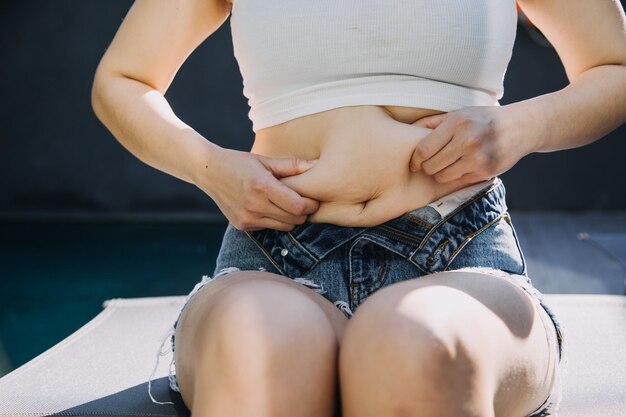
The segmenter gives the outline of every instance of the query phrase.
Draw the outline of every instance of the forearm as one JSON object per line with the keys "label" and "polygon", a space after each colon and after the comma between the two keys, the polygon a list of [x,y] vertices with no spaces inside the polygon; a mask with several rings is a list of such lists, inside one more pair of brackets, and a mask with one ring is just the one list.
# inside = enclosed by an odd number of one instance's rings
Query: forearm
{"label": "forearm", "polygon": [[213,159],[221,148],[207,140],[177,117],[166,100],[160,92],[141,82],[121,76],[100,77],[96,76],[92,92],[92,106],[97,116],[119,142],[136,157],[148,165],[189,183],[197,184],[197,176],[211,168]]}
{"label": "forearm", "polygon": [[551,152],[559,150],[579,147],[593,142],[606,135],[626,121],[626,66],[614,65],[604,65],[592,68],[582,73],[566,87],[558,91],[504,106],[503,109],[508,113],[503,128],[507,135],[514,135],[513,143],[529,143],[530,152]]}

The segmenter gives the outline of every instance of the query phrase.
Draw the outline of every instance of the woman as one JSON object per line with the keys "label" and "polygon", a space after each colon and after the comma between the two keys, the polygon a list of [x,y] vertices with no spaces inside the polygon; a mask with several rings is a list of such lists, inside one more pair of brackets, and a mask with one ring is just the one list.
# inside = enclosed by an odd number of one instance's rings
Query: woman
{"label": "woman", "polygon": [[[170,378],[171,389],[179,391],[193,416],[331,416],[335,411],[345,416],[529,416],[557,406],[560,398],[559,378],[565,359],[563,327],[532,283],[506,206],[504,186],[498,176],[531,152],[548,152],[590,144],[624,122],[626,114],[626,41],[624,12],[617,0],[524,0],[519,5],[556,48],[572,83],[560,91],[500,107],[503,79],[515,38],[516,5],[513,0],[436,1],[432,2],[225,0],[136,0],[101,61],[95,77],[92,101],[96,114],[126,148],[145,163],[201,188],[218,206],[229,221],[213,276],[206,276],[193,288],[164,342],[170,339],[176,371]],[[230,16],[235,54],[243,77],[256,139],[250,153],[224,149],[208,141],[175,116],[163,96],[186,57]]]}

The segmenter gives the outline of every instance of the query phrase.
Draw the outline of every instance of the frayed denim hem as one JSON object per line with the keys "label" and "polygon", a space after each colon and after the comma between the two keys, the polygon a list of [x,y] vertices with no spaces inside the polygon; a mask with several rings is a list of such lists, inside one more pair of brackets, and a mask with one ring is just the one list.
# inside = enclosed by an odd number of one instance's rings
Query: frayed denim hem
{"label": "frayed denim hem", "polygon": [[[174,337],[177,323],[180,317],[180,313],[194,294],[202,288],[207,283],[233,272],[240,271],[240,269],[236,267],[228,267],[220,270],[213,278],[208,275],[203,275],[202,280],[196,284],[192,290],[187,296],[175,322],[160,339],[161,341],[159,348],[156,355],[156,363],[148,381],[148,393],[153,403],[160,404],[175,404],[172,402],[160,402],[154,399],[151,392],[151,383],[158,368],[160,357],[168,354],[172,354],[172,356],[168,372],[169,387],[174,391],[180,393],[180,389],[175,374],[175,362],[173,354],[174,350]],[[170,340],[170,348],[164,352],[163,347],[167,340]],[[260,270],[265,270],[264,268],[260,268]]]}
{"label": "frayed denim hem", "polygon": [[[324,294],[327,292],[322,285],[317,284],[311,280],[304,278],[294,278],[293,280],[302,284],[306,286],[316,292],[320,294]],[[347,317],[352,317],[353,313],[349,306],[349,305],[346,301],[338,300],[333,303],[336,307],[342,311]]]}
{"label": "frayed denim hem", "polygon": [[[240,271],[238,267],[227,267],[222,269],[213,277],[207,275],[203,275],[202,280],[198,282],[186,298],[175,322],[159,340],[161,340],[156,356],[156,363],[148,381],[148,393],[153,403],[158,404],[175,404],[172,402],[159,402],[152,396],[151,389],[151,384],[157,369],[161,357],[172,353],[172,356],[168,372],[169,387],[174,391],[180,393],[180,389],[175,372],[175,362],[173,354],[174,350],[175,334],[176,327],[182,311],[193,295],[201,289],[207,283],[224,276],[230,273]],[[321,285],[317,284],[311,280],[304,278],[293,278],[294,281],[300,283],[320,294],[326,293],[326,289]],[[346,301],[334,301],[334,305],[342,311],[346,316],[350,317],[354,314]],[[170,340],[170,347],[165,351],[162,350],[167,340]],[[262,266],[259,271],[266,271]]]}

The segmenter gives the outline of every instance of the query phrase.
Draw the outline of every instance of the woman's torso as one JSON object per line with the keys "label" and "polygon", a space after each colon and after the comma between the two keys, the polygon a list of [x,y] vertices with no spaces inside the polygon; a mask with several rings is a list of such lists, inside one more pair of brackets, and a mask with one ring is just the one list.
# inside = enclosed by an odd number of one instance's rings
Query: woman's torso
{"label": "woman's torso", "polygon": [[441,184],[421,171],[410,173],[409,162],[416,144],[431,131],[411,124],[422,117],[473,105],[497,105],[503,89],[502,79],[512,51],[516,25],[515,0],[445,0],[417,2],[410,0],[390,3],[378,0],[317,1],[297,0],[287,3],[277,0],[233,0],[230,23],[234,51],[244,82],[244,93],[251,108],[250,115],[256,135],[251,152],[268,156],[320,159],[314,167],[303,175],[280,179],[301,194],[321,201],[320,210],[309,219],[342,225],[355,225],[391,219],[471,184],[464,179]]}
{"label": "woman's torso", "polygon": [[[294,119],[284,123],[259,130],[256,134],[251,153],[273,157],[296,157],[306,159],[320,159],[306,174],[280,179],[302,195],[319,200],[325,222],[348,226],[374,225],[366,222],[371,218],[376,218],[378,223],[384,217],[387,221],[473,183],[459,180],[447,183],[439,183],[422,171],[410,172],[409,163],[416,144],[432,130],[412,125],[416,121],[425,116],[442,112],[434,110],[394,106],[375,106],[368,105],[342,107]],[[378,200],[374,212],[370,212],[367,219],[360,216],[364,204],[374,199]]]}

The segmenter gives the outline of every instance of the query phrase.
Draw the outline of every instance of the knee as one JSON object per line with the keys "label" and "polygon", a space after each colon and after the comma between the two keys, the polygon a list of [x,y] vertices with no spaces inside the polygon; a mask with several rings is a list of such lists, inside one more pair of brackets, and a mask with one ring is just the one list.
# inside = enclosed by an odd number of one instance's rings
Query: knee
{"label": "knee", "polygon": [[241,357],[248,357],[253,353],[257,358],[274,359],[279,361],[287,355],[301,355],[304,351],[311,355],[324,356],[333,355],[337,349],[338,343],[335,333],[329,320],[317,304],[298,289],[275,280],[239,280],[222,291],[219,298],[207,314],[211,316],[202,321],[202,335],[199,342],[202,346],[213,347],[213,351]]}
{"label": "knee", "polygon": [[425,314],[417,319],[414,315],[410,319],[393,309],[375,309],[372,303],[366,307],[364,303],[348,323],[340,349],[340,362],[350,368],[357,364],[361,372],[388,372],[399,376],[404,375],[409,371],[413,381],[417,378],[443,377],[445,373],[454,371],[454,367],[459,365],[459,335],[453,325],[445,319],[434,314]]}
{"label": "knee", "polygon": [[[325,387],[309,395],[307,402],[301,401],[292,407],[298,412],[313,401],[330,409],[336,374],[337,340],[330,322],[318,305],[297,286],[285,285],[281,279],[243,279],[233,276],[234,280],[220,290],[219,295],[201,315],[189,320],[195,321],[199,333],[192,349],[194,353],[193,369],[189,370],[188,404],[193,404],[192,415],[202,415],[210,408],[212,415],[289,415],[282,409],[292,403],[283,401],[286,394],[290,398],[301,398],[304,389],[310,385]],[[234,396],[241,396],[247,398],[248,411],[234,410],[229,400]]]}
{"label": "knee", "polygon": [[420,295],[419,300],[413,299],[414,308],[409,309],[403,308],[403,298],[391,291],[379,291],[366,300],[355,313],[346,329],[340,349],[340,372],[342,378],[381,381],[381,385],[414,394],[420,392],[425,398],[438,399],[451,405],[470,396],[472,384],[483,382],[485,373],[484,356],[474,354],[476,344],[472,339],[471,333],[462,329],[472,325],[461,317],[446,311],[446,305],[452,301],[440,304],[440,297],[433,293]]}

